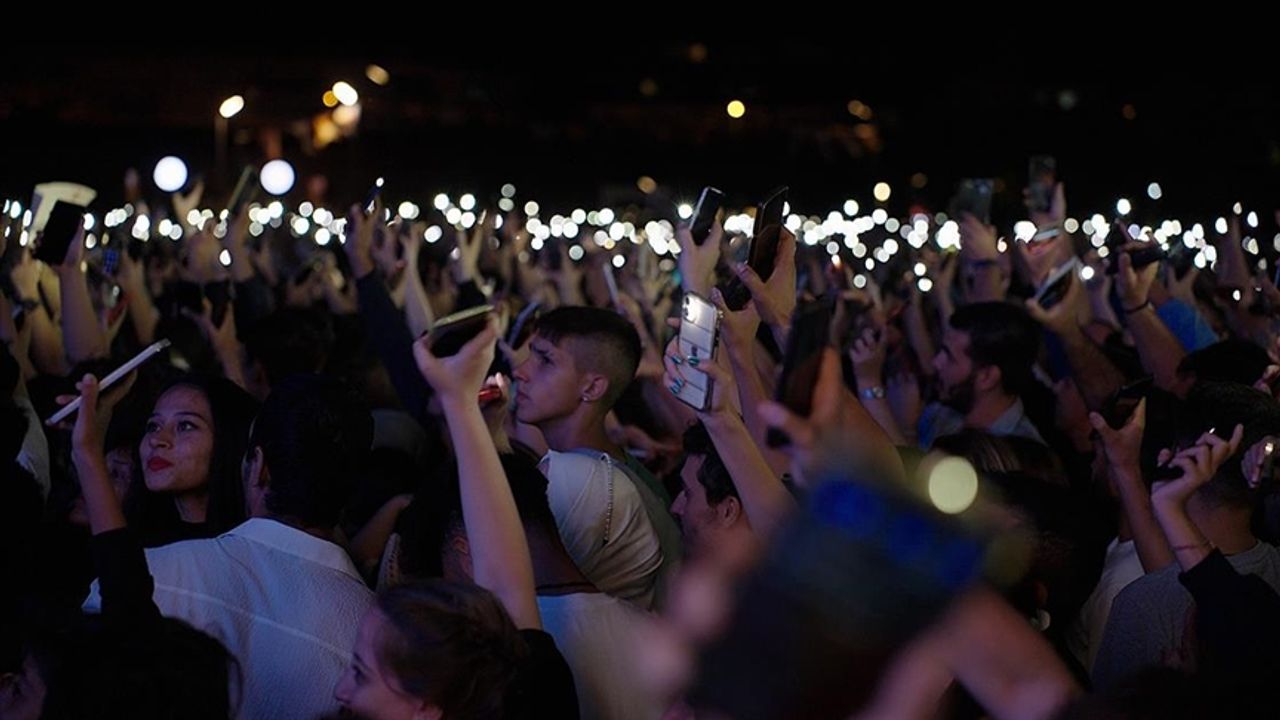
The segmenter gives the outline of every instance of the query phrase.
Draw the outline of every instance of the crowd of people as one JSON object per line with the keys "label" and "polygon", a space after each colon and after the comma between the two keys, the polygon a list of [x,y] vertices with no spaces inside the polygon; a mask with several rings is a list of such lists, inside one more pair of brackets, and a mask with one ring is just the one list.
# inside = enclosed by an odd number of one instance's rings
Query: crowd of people
{"label": "crowd of people", "polygon": [[[849,204],[824,218],[786,212],[769,265],[756,263],[754,208],[720,212],[706,229],[652,202],[544,222],[535,204],[458,208],[448,196],[425,212],[360,203],[339,219],[314,204],[255,203],[225,211],[198,190],[88,218],[59,262],[35,259],[43,238],[18,200],[0,216],[0,573],[0,718],[425,718],[1146,718],[1267,716],[1269,682],[1280,677],[1280,504],[1272,455],[1280,438],[1280,293],[1271,276],[1277,257],[1242,207],[1214,223],[1095,216],[1082,225],[1067,211],[1067,189],[1059,182],[999,228],[980,215],[914,209],[904,220]],[[717,311],[713,352],[698,352],[681,332],[691,298]],[[160,340],[168,346],[108,387],[103,377]],[[457,313],[478,308],[482,321],[450,324]],[[63,422],[47,420],[72,400],[80,407]],[[472,328],[445,353],[453,327]]]}

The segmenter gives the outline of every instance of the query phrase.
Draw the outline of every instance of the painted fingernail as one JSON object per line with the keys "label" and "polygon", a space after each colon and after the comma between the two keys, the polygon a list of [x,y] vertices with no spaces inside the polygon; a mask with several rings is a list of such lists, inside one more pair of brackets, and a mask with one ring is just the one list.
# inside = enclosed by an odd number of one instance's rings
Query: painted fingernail
{"label": "painted fingernail", "polygon": [[691,356],[687,359],[690,366],[696,367],[700,364],[700,359],[695,356]]}
{"label": "painted fingernail", "polygon": [[680,387],[678,383],[673,383],[669,388],[673,394],[679,394],[680,390]]}
{"label": "painted fingernail", "polygon": [[678,356],[670,356],[671,360],[676,364],[679,365],[683,364],[683,360]]}

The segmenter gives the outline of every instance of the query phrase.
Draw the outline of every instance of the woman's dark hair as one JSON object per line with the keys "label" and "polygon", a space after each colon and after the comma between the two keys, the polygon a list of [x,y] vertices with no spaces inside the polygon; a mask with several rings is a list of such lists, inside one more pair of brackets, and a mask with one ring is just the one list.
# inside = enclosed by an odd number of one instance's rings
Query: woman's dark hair
{"label": "woman's dark hair", "polygon": [[434,580],[396,586],[378,596],[377,607],[394,630],[380,636],[376,660],[384,671],[391,673],[406,692],[442,710],[444,717],[462,719],[503,717],[505,698],[513,687],[518,667],[529,650],[501,603],[491,592],[477,586]]}
{"label": "woman's dark hair", "polygon": [[[226,378],[191,375],[185,375],[170,381],[156,396],[157,400],[166,392],[179,387],[190,388],[201,392],[209,403],[213,428],[214,440],[208,476],[209,499],[206,525],[210,536],[218,535],[242,523],[246,518],[245,499],[241,468],[248,445],[250,429],[260,405],[250,394]],[[134,477],[125,505],[129,525],[137,528],[145,543],[151,545],[158,541],[182,539],[165,535],[180,522],[172,499],[163,494],[152,492],[145,487],[138,447],[136,443],[133,447],[135,466]]]}
{"label": "woman's dark hair", "polygon": [[96,718],[226,718],[234,715],[240,692],[239,667],[235,659],[218,640],[175,618],[160,618],[152,631],[138,632],[111,625],[100,616],[85,615],[67,627],[43,631],[27,645],[47,691],[41,715],[45,720]]}

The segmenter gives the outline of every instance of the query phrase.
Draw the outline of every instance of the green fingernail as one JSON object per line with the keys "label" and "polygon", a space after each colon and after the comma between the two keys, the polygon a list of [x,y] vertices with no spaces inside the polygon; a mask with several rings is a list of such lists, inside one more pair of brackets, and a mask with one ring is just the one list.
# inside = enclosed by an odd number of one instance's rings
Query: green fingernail
{"label": "green fingernail", "polygon": [[695,356],[690,356],[688,359],[689,364],[694,367],[698,366],[700,362],[699,358]]}
{"label": "green fingernail", "polygon": [[676,364],[678,365],[683,364],[683,360],[678,356],[671,356],[672,361]]}
{"label": "green fingernail", "polygon": [[678,383],[673,383],[669,388],[673,394],[679,394],[680,390],[680,387]]}

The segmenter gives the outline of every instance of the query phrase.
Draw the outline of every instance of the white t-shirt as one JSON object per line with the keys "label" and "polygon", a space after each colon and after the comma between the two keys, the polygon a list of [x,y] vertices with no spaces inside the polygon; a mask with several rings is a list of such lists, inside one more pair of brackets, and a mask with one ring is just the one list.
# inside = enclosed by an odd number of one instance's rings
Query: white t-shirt
{"label": "white t-shirt", "polygon": [[[359,624],[374,598],[342,548],[274,520],[254,518],[216,538],[182,542],[146,551],[147,562],[155,582],[154,601],[164,616],[178,618],[220,640],[239,662],[243,684],[238,719],[293,718],[309,720],[338,710],[333,690],[349,663]],[[97,580],[83,608],[89,612],[101,611]]]}
{"label": "white t-shirt", "polygon": [[1067,633],[1067,644],[1070,651],[1087,671],[1091,671],[1104,634],[1114,599],[1127,585],[1143,576],[1144,572],[1133,540],[1122,542],[1116,537],[1108,546],[1100,579],[1094,590],[1081,608],[1079,615]]}
{"label": "white t-shirt", "polygon": [[652,607],[665,562],[660,543],[638,490],[628,474],[606,454],[549,451],[540,465],[548,480],[548,500],[565,548],[579,569],[601,591],[634,603],[645,610]]}
{"label": "white t-shirt", "polygon": [[639,664],[639,651],[645,642],[649,624],[655,620],[634,605],[603,593],[577,593],[559,596],[539,596],[537,600],[544,628],[555,640],[574,676],[582,720],[653,720],[661,716],[663,710],[643,685]]}

